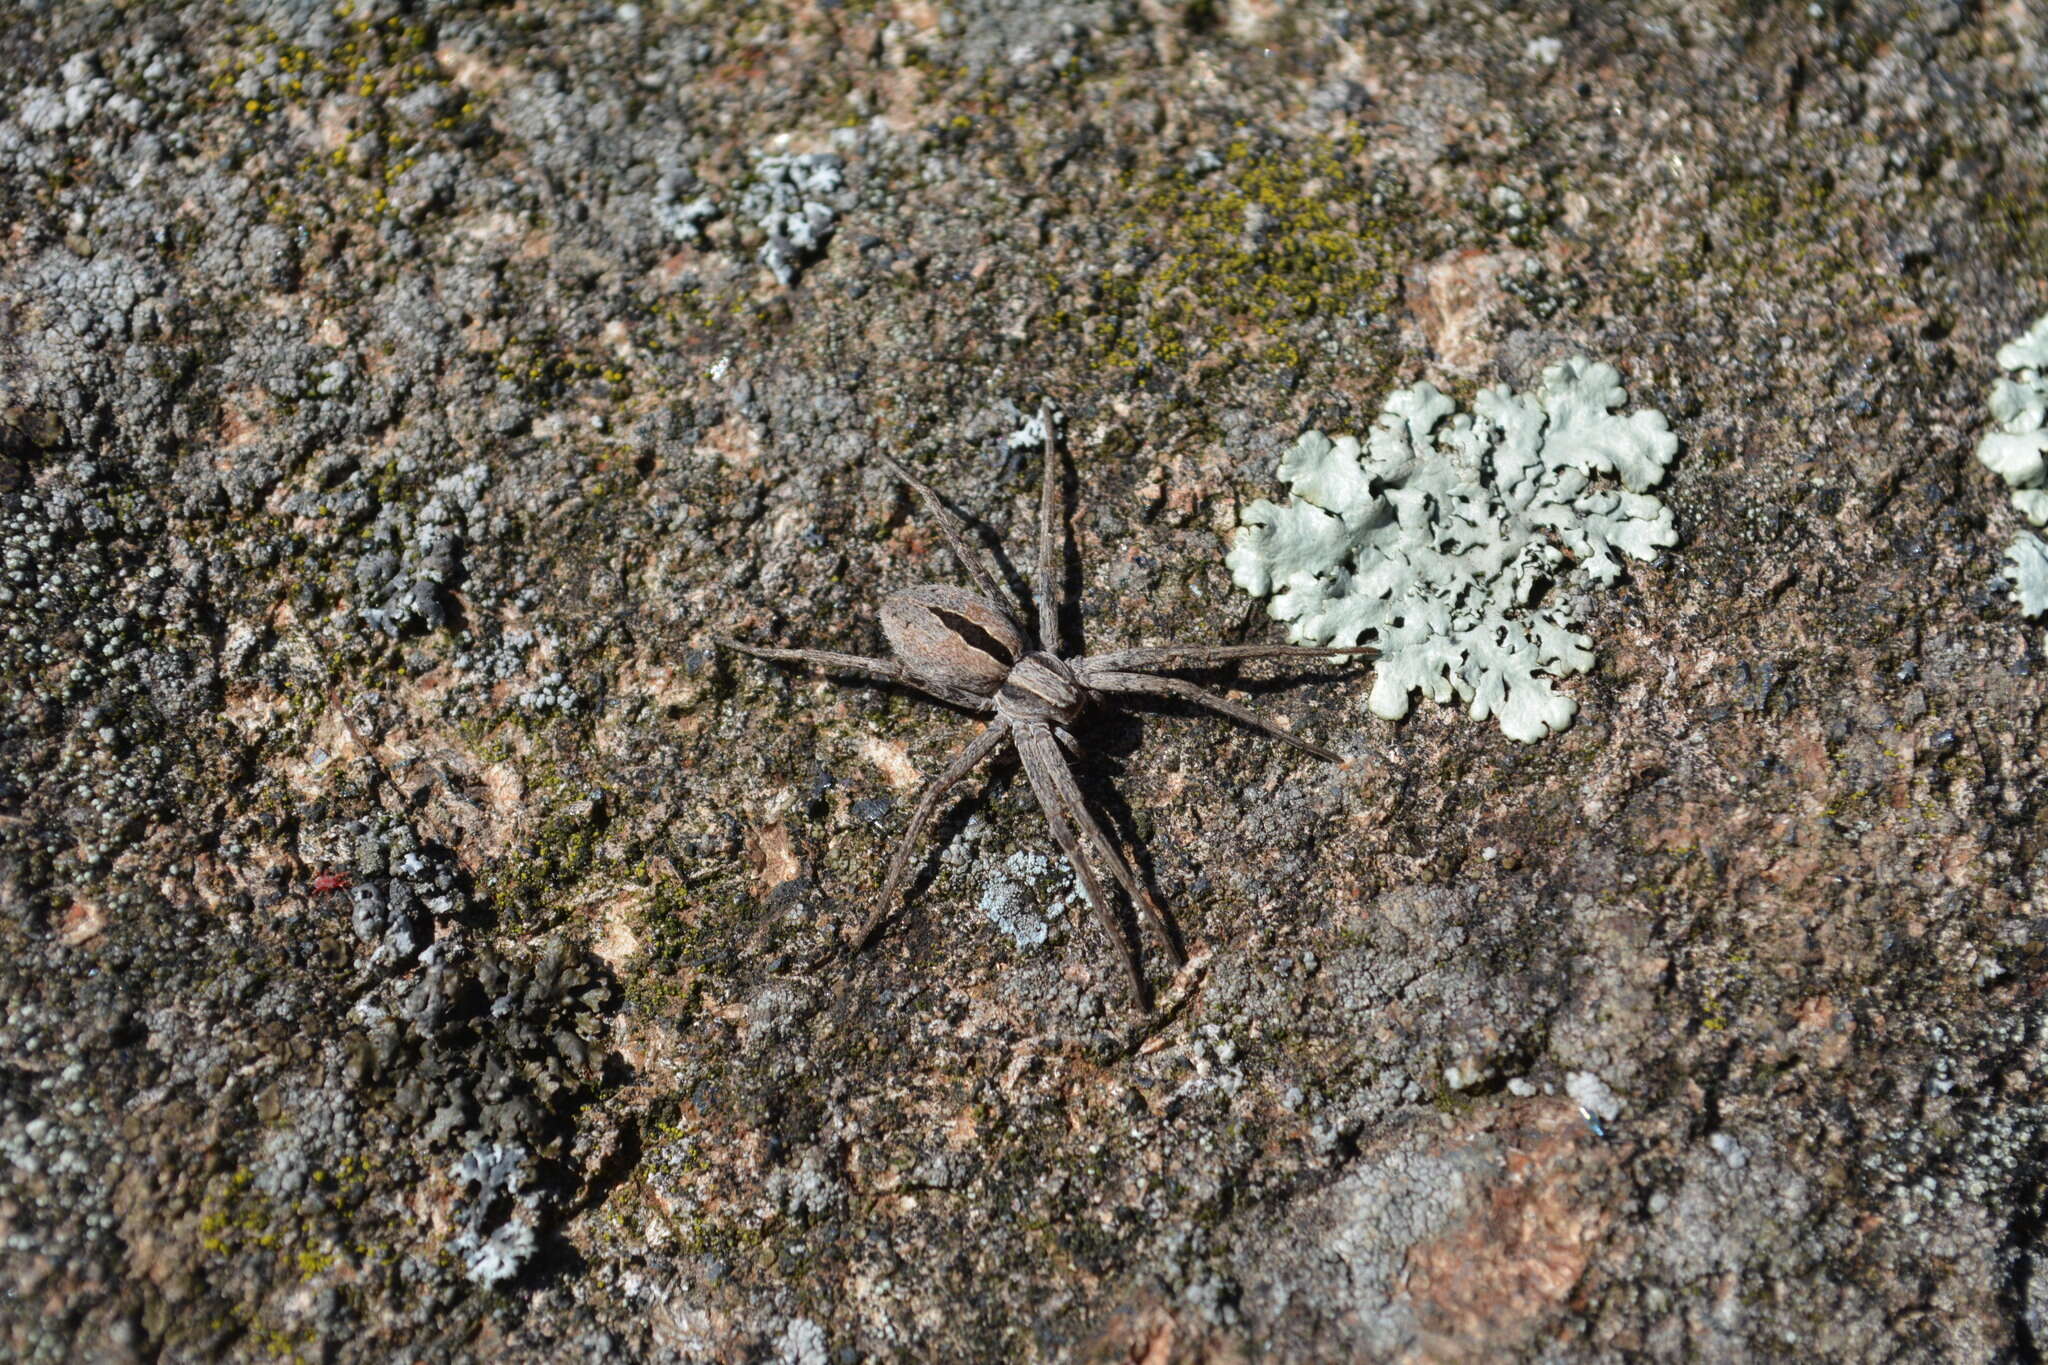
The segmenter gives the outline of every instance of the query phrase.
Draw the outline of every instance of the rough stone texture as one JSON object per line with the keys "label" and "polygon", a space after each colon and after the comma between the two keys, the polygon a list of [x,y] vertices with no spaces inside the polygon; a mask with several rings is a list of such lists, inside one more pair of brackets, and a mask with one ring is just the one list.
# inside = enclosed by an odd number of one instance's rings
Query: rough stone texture
{"label": "rough stone texture", "polygon": [[[760,1359],[2037,1359],[2047,1338],[2041,640],[1994,581],[2015,514],[1972,458],[1998,346],[2048,307],[2048,31],[2030,4],[1275,5],[1258,0],[701,5],[43,4],[0,8],[0,1353],[12,1359]],[[1035,462],[1005,439],[1047,391],[1070,416],[1081,629],[1089,645],[1275,636],[1226,578],[1222,541],[1301,429],[1358,430],[1392,386],[1426,378],[1461,399],[1579,352],[1612,362],[1684,440],[1665,490],[1683,543],[1583,609],[1603,653],[1569,732],[1529,749],[1431,704],[1394,726],[1365,712],[1366,670],[1232,684],[1356,760],[1336,771],[1194,713],[1101,720],[1084,782],[1136,842],[1197,954],[1151,1019],[1129,1013],[1115,960],[1058,877],[1019,880],[1009,859],[1050,847],[1019,778],[1001,770],[944,819],[910,912],[871,954],[845,952],[914,791],[973,722],[881,688],[841,688],[710,649],[714,632],[872,651],[879,593],[949,572],[933,532],[867,452],[900,452],[1026,559]],[[776,252],[743,205],[764,157],[820,156],[818,240]],[[998,879],[1051,927],[1019,940],[979,908]]]}

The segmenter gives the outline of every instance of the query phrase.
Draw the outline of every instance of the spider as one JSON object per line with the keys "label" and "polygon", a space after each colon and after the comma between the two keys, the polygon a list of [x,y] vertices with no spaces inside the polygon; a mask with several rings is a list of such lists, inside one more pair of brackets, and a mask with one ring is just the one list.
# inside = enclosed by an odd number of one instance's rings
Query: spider
{"label": "spider", "polygon": [[877,452],[891,471],[917,494],[977,592],[937,583],[895,591],[881,603],[881,625],[894,658],[873,658],[823,650],[756,647],[720,636],[716,642],[746,655],[900,685],[992,719],[922,791],[890,860],[878,902],[854,940],[857,951],[871,945],[898,902],[915,846],[947,793],[1006,742],[1013,746],[1052,834],[1125,966],[1140,1010],[1150,1009],[1149,992],[1139,962],[1084,851],[1093,852],[1156,933],[1178,969],[1186,959],[1161,906],[1090,812],[1060,750],[1077,757],[1083,752],[1068,727],[1092,704],[1113,697],[1163,697],[1206,707],[1324,760],[1344,763],[1339,754],[1284,730],[1250,709],[1160,670],[1195,669],[1259,658],[1317,659],[1378,653],[1371,647],[1328,648],[1276,645],[1143,647],[1068,659],[1059,653],[1061,527],[1056,512],[1060,467],[1052,406],[1043,404],[1037,419],[1043,431],[1043,459],[1032,631],[1021,625],[1024,613],[967,538],[966,528],[931,487],[888,454]]}

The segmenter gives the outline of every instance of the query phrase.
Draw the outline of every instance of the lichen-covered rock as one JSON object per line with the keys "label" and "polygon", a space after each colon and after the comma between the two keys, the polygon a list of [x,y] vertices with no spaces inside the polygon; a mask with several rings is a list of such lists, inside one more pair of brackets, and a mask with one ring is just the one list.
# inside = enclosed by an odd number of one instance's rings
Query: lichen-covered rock
{"label": "lichen-covered rock", "polygon": [[[1129,4],[171,3],[0,5],[0,1358],[15,1360],[1619,1359],[2024,1360],[2046,1339],[2040,1174],[2048,1137],[2040,670],[1986,574],[2009,538],[2002,489],[1974,463],[1991,357],[2048,274],[2039,6]],[[1600,641],[1598,667],[1569,679],[1578,722],[1531,748],[1433,706],[1357,730],[1338,769],[1166,708],[1082,718],[1090,797],[1173,913],[1191,962],[1135,1017],[1097,927],[1034,871],[1044,831],[1015,773],[998,768],[939,811],[911,910],[868,952],[850,947],[904,818],[972,723],[895,693],[724,666],[710,640],[738,632],[878,653],[873,608],[891,589],[952,576],[944,545],[873,452],[924,468],[986,541],[1022,548],[1036,510],[1039,398],[1063,409],[1075,647],[1279,639],[1216,557],[1246,485],[1312,429],[1369,435],[1387,395],[1428,374],[1501,452],[1545,365],[1574,354],[1626,358],[1630,396],[1686,442],[1653,491],[1586,373],[1585,507],[1537,602]],[[1364,668],[1277,687],[1256,666],[1204,680],[1309,733],[1370,705]],[[1640,571],[1620,507],[1655,492],[1686,549]],[[1518,396],[1484,420],[1471,394],[1506,383]]]}

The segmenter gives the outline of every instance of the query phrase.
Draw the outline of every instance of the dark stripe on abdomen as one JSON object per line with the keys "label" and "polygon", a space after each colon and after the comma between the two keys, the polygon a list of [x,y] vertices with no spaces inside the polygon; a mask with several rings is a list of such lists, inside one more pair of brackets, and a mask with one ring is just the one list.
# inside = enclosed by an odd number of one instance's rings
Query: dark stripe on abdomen
{"label": "dark stripe on abdomen", "polygon": [[1017,660],[1002,642],[979,624],[957,613],[934,607],[932,613],[967,646],[984,654],[1005,669],[1012,668]]}

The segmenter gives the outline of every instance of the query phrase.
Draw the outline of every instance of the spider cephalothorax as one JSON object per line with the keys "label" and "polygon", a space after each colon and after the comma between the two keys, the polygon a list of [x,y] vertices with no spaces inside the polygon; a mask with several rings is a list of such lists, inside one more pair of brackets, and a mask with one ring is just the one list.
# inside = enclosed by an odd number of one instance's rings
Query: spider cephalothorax
{"label": "spider cephalothorax", "polygon": [[1322,759],[1341,762],[1339,755],[1284,730],[1249,709],[1159,670],[1170,667],[1193,668],[1257,658],[1316,658],[1374,654],[1374,649],[1279,646],[1157,646],[1065,659],[1058,652],[1058,467],[1052,411],[1044,405],[1040,412],[1045,452],[1034,590],[1034,632],[1019,624],[1023,614],[967,539],[963,527],[930,487],[885,453],[880,458],[921,497],[976,591],[936,583],[898,591],[884,600],[879,616],[894,659],[813,650],[762,648],[724,639],[726,646],[763,659],[806,664],[906,686],[993,719],[923,791],[891,859],[878,904],[858,935],[858,946],[870,943],[895,905],[909,868],[911,852],[944,795],[1007,739],[1014,746],[1050,829],[1127,969],[1141,1007],[1149,1002],[1142,970],[1086,855],[1094,854],[1157,933],[1178,966],[1185,959],[1157,901],[1088,809],[1060,751],[1080,752],[1067,728],[1091,702],[1108,695],[1148,695],[1189,701],[1241,721]]}

